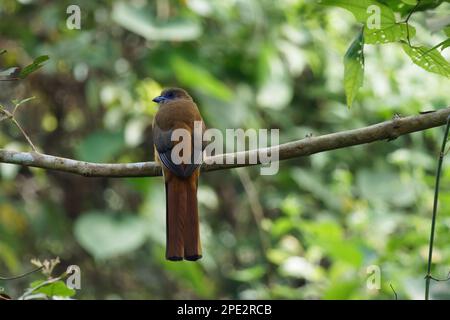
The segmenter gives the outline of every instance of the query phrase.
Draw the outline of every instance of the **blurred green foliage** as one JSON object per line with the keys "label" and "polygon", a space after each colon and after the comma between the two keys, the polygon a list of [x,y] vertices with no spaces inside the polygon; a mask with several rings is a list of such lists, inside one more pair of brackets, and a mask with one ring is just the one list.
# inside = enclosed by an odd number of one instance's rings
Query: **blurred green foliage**
{"label": "blurred green foliage", "polygon": [[[199,195],[204,258],[197,263],[164,261],[165,226],[164,190],[162,178],[109,179],[89,178],[0,163],[0,275],[17,274],[30,269],[30,258],[61,257],[60,274],[70,263],[81,266],[82,290],[76,290],[75,299],[246,298],[394,299],[390,283],[402,299],[423,298],[435,165],[443,128],[438,128],[388,141],[281,162],[278,175],[261,177],[258,168],[243,168],[257,192],[256,207],[244,187],[244,175],[235,170],[206,173],[201,177]],[[23,105],[16,116],[33,141],[43,152],[87,161],[110,162],[147,161],[153,159],[151,123],[157,107],[150,101],[165,86],[185,87],[196,99],[209,128],[280,128],[281,142],[363,126],[392,118],[396,114],[407,115],[448,106],[450,95],[448,79],[421,69],[404,54],[401,43],[365,44],[365,81],[349,110],[346,106],[343,57],[361,28],[350,12],[308,0],[211,0],[62,1],[4,0],[0,2],[0,48],[8,51],[0,55],[0,69],[30,65],[37,56],[49,55],[45,66],[19,82],[0,82],[0,104],[13,109],[13,99],[36,98]],[[450,268],[450,191],[450,170],[444,170],[450,163],[445,159],[434,259],[434,276],[445,276]],[[448,24],[449,3],[440,1],[437,7],[426,1],[424,9],[410,17],[417,41],[430,48],[447,39],[441,23]],[[16,150],[30,149],[15,126],[3,120],[0,132],[0,148]],[[14,281],[0,281],[0,285],[11,297],[19,297],[32,281],[42,279],[37,275]],[[81,7],[81,30],[68,30],[66,8],[73,3]],[[369,266],[381,268],[381,290],[367,288]],[[405,18],[415,1],[382,1]],[[432,283],[433,298],[450,298],[448,282]],[[441,52],[448,59],[449,49]]]}

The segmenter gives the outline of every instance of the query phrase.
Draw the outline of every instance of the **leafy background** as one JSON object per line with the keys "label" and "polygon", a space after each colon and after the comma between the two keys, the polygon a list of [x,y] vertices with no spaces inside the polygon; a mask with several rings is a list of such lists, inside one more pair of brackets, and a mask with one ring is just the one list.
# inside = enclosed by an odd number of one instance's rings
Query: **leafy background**
{"label": "leafy background", "polygon": [[[356,1],[260,0],[55,1],[5,0],[0,2],[0,48],[8,51],[0,56],[0,69],[30,65],[36,57],[49,56],[43,67],[21,81],[0,81],[0,103],[6,108],[14,108],[13,99],[36,98],[23,104],[17,117],[35,144],[45,153],[96,162],[146,161],[153,159],[151,123],[157,107],[150,101],[164,86],[183,86],[194,96],[209,128],[280,128],[281,142],[363,126],[392,118],[396,114],[407,115],[448,106],[450,98],[446,44],[450,12],[449,1],[423,1],[417,6],[414,0],[357,1],[366,5],[383,3],[382,28],[388,28],[378,35],[364,26],[368,14],[351,7]],[[165,222],[163,181],[159,178],[110,179],[80,177],[51,171],[0,164],[0,276],[18,274],[32,268],[29,260],[59,257],[62,262],[55,268],[62,273],[70,263],[81,266],[82,288],[73,296],[78,299],[245,298],[394,299],[391,284],[401,299],[417,299],[423,297],[435,167],[442,127],[388,141],[281,162],[277,176],[259,176],[259,167],[208,173],[201,176],[199,196],[204,257],[199,263],[164,261]],[[434,258],[434,276],[445,277],[450,269],[450,192],[450,171],[444,170]],[[30,150],[13,123],[1,121],[0,148],[15,150]],[[0,281],[0,285],[11,297],[18,297],[43,276],[36,274],[15,281]],[[81,6],[82,30],[68,30],[66,8],[73,3]],[[376,264],[381,270],[381,290],[367,288],[367,268]],[[432,283],[432,298],[450,298],[448,282]],[[402,23],[416,6],[408,24]]]}

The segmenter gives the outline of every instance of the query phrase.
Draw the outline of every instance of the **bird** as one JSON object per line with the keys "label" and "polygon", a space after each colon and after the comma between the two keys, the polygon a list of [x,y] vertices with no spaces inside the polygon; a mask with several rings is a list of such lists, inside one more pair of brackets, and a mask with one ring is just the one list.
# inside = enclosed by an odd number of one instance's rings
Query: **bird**
{"label": "bird", "polygon": [[[196,261],[202,257],[197,195],[198,183],[203,150],[205,146],[201,139],[199,145],[193,140],[203,137],[198,135],[198,131],[194,130],[196,122],[199,126],[201,136],[206,128],[198,108],[192,97],[182,88],[167,88],[162,91],[160,95],[152,99],[160,106],[154,118],[152,131],[155,154],[155,162],[161,165],[165,184],[166,206],[166,259],[172,261],[179,261],[183,260]],[[185,133],[184,147],[180,153],[181,160],[175,157],[174,149],[181,142],[181,138],[177,140],[174,133],[181,130]]]}

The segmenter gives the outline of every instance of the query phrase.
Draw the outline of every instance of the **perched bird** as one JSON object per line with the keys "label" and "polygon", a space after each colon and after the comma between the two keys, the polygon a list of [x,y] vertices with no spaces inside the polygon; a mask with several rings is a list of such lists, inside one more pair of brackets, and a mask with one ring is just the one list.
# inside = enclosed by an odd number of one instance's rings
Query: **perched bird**
{"label": "perched bird", "polygon": [[[162,166],[166,193],[166,260],[177,261],[184,259],[194,261],[202,257],[200,238],[197,196],[198,181],[203,147],[201,139],[199,144],[194,142],[194,138],[200,138],[194,132],[194,123],[200,124],[201,134],[205,130],[205,126],[197,106],[191,97],[185,90],[178,88],[170,88],[162,91],[161,95],[152,100],[159,104],[159,109],[155,116],[153,124],[153,136],[155,152],[155,161]],[[184,129],[188,143],[184,143],[184,147],[181,153],[183,161],[173,155],[174,149],[181,140],[177,140],[175,135],[176,129]]]}

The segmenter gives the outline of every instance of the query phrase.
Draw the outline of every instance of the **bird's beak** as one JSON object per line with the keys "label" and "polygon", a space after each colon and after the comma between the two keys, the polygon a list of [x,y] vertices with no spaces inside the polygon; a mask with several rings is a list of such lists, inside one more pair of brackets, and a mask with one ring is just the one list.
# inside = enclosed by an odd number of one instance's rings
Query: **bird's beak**
{"label": "bird's beak", "polygon": [[162,96],[158,96],[156,97],[151,101],[158,103],[162,102],[162,101],[166,99]]}

